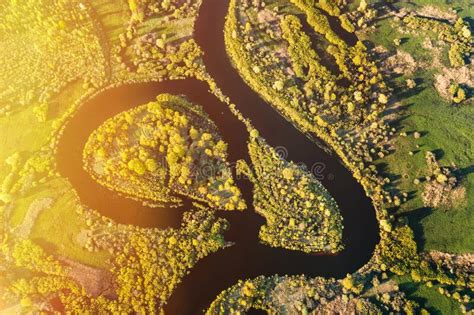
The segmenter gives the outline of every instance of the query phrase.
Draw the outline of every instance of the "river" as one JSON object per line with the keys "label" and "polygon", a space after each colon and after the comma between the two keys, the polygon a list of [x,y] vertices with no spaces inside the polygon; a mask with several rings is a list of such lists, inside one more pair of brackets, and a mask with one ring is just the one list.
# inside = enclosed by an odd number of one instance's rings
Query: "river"
{"label": "river", "polygon": [[[243,212],[216,212],[229,221],[230,227],[225,239],[236,244],[200,260],[174,291],[165,308],[166,314],[198,314],[205,310],[218,294],[241,279],[251,278],[261,275],[292,275],[303,274],[310,276],[342,277],[362,267],[370,258],[379,239],[377,222],[372,204],[361,186],[341,163],[336,155],[328,154],[281,116],[248,87],[232,66],[225,52],[223,28],[229,2],[221,0],[204,0],[196,24],[196,40],[205,52],[204,62],[208,71],[222,90],[261,133],[271,146],[284,148],[288,153],[287,160],[305,163],[308,167],[325,165],[321,173],[321,181],[339,205],[344,223],[343,238],[345,249],[336,255],[310,255],[295,251],[273,248],[260,244],[257,236],[264,219],[254,212],[252,205],[252,185],[243,179],[236,180],[250,208]],[[183,207],[175,209],[159,209],[146,207],[139,202],[121,196],[96,183],[83,168],[82,151],[89,135],[107,119],[121,112],[152,100],[160,93],[183,94],[192,102],[201,105],[218,127],[224,140],[229,144],[229,158],[232,163],[241,158],[249,161],[246,143],[248,135],[244,125],[233,116],[228,108],[209,92],[207,84],[193,79],[126,85],[108,90],[84,103],[67,124],[59,140],[57,159],[59,172],[70,180],[83,203],[120,223],[162,228],[179,226],[183,211],[188,209],[189,201]]]}

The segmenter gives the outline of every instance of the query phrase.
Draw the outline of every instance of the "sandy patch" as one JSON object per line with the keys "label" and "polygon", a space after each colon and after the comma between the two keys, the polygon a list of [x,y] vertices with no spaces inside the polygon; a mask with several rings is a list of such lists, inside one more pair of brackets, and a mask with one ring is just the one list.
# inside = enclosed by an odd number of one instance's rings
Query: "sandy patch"
{"label": "sandy patch", "polygon": [[264,10],[259,11],[257,15],[257,21],[260,23],[264,23],[262,24],[274,22],[278,20],[278,18],[275,12],[268,9],[264,9]]}
{"label": "sandy patch", "polygon": [[367,312],[371,314],[375,314],[377,309],[374,305],[367,300],[360,298],[345,299],[341,297],[336,297],[336,298],[327,303],[323,305],[319,305],[312,314],[356,314],[360,314],[359,307],[358,309],[358,304],[362,304]]}
{"label": "sandy patch", "polygon": [[67,267],[68,272],[68,276],[74,280],[78,283],[91,295],[95,297],[100,296],[105,296],[111,298],[116,298],[116,294],[114,289],[114,285],[113,276],[111,272],[103,269],[94,268],[66,258],[59,258],[60,261],[64,263]]}
{"label": "sandy patch", "polygon": [[52,206],[54,202],[52,198],[40,198],[33,201],[30,205],[24,218],[22,223],[14,230],[15,235],[20,238],[27,238],[30,234],[35,223],[37,218],[42,211]]}
{"label": "sandy patch", "polygon": [[[437,45],[433,44],[433,43],[427,36],[422,43],[422,47],[430,51],[431,59],[429,62],[426,62],[419,65],[420,68],[442,68],[444,67],[441,61],[442,49],[442,48]],[[443,45],[442,41],[439,44]]]}
{"label": "sandy patch", "polygon": [[370,296],[374,296],[378,294],[388,293],[391,292],[395,291],[394,287],[395,288],[397,284],[394,280],[391,280],[384,282],[376,286],[371,287],[365,294],[363,295],[368,297]]}
{"label": "sandy patch", "polygon": [[418,15],[429,18],[441,19],[449,21],[451,23],[455,23],[457,19],[457,16],[455,12],[451,11],[445,11],[440,9],[439,7],[429,5],[423,7],[419,10],[417,12]]}
{"label": "sandy patch", "polygon": [[467,254],[453,254],[445,253],[437,251],[433,251],[425,253],[426,256],[435,262],[439,263],[444,266],[450,269],[460,269],[465,272],[470,273],[474,273],[474,254],[471,253]]}
{"label": "sandy patch", "polygon": [[408,53],[398,49],[396,54],[392,56],[388,57],[384,63],[385,68],[386,68],[397,74],[409,75],[413,74],[417,67],[417,63],[412,56]]}
{"label": "sandy patch", "polygon": [[451,99],[451,95],[449,91],[450,86],[452,82],[474,88],[474,64],[470,64],[464,66],[460,68],[443,68],[440,74],[435,75],[435,87],[438,92],[443,98],[447,99]]}

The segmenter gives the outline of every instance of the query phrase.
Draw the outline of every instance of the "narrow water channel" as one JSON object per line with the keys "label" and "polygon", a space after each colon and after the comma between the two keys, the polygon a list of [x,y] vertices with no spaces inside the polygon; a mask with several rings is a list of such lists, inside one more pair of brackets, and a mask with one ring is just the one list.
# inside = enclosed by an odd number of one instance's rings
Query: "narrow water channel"
{"label": "narrow water channel", "polygon": [[[340,163],[338,157],[327,153],[294,127],[275,111],[247,86],[232,66],[225,53],[223,30],[229,2],[222,0],[203,0],[196,26],[196,40],[205,52],[204,61],[208,70],[224,93],[236,104],[238,108],[253,124],[270,145],[285,148],[289,160],[305,163],[309,167],[316,164],[325,166],[320,173],[322,182],[338,203],[343,217],[345,250],[336,255],[313,255],[265,246],[258,241],[258,231],[264,221],[252,208],[251,184],[243,179],[237,181],[249,206],[245,212],[218,212],[219,216],[226,218],[230,223],[230,229],[226,234],[226,239],[235,242],[234,246],[222,250],[199,261],[174,292],[165,308],[166,314],[200,314],[221,291],[236,283],[240,279],[252,278],[261,275],[270,276],[276,274],[341,277],[358,269],[369,260],[378,241],[378,227],[373,207],[362,188],[347,169]],[[243,124],[237,120],[223,104],[209,92],[205,83],[192,79],[120,86],[104,92],[82,105],[66,127],[59,141],[57,159],[59,172],[70,180],[83,203],[120,223],[162,228],[179,226],[183,211],[189,209],[189,202],[183,207],[175,209],[159,209],[146,207],[140,203],[118,195],[95,182],[82,168],[82,151],[89,135],[107,119],[121,112],[152,100],[160,93],[183,94],[192,102],[201,105],[218,127],[224,139],[229,145],[229,156],[232,163],[241,158],[248,160],[246,143],[248,135]]]}

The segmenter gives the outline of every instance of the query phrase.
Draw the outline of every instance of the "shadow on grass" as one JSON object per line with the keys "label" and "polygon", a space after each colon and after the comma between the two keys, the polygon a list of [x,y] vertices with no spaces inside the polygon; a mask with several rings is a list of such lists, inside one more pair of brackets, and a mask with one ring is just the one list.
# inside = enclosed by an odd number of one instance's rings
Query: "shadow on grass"
{"label": "shadow on grass", "polygon": [[409,103],[409,104],[400,105],[394,108],[395,107],[389,107],[382,113],[383,117],[390,116],[388,115],[396,114],[396,118],[391,119],[390,122],[390,126],[397,129],[398,130],[401,126],[401,122],[408,118],[408,115],[401,115],[400,111],[401,112],[405,111],[409,108],[414,105],[413,103]]}
{"label": "shadow on grass", "polygon": [[384,175],[384,177],[388,178],[390,181],[391,182],[384,187],[387,188],[388,188],[392,186],[397,183],[398,180],[401,179],[401,175],[392,173],[389,173],[388,168],[388,164],[384,162],[377,164],[377,168],[379,172],[380,173]]}
{"label": "shadow on grass", "polygon": [[394,91],[393,95],[394,99],[399,100],[403,100],[415,96],[419,94],[427,88],[423,86],[423,80],[419,78],[415,81],[417,85],[417,86],[413,88],[409,89],[409,88],[398,85],[394,87]]}
{"label": "shadow on grass", "polygon": [[39,245],[41,247],[48,253],[56,253],[58,249],[57,245],[54,244],[42,238],[34,238],[33,241]]}
{"label": "shadow on grass", "polygon": [[471,30],[474,30],[474,17],[465,17],[464,20],[465,21],[469,24]]}
{"label": "shadow on grass", "polygon": [[468,175],[472,173],[474,173],[474,165],[473,165],[466,167],[455,170],[455,176],[459,178],[463,178]]}
{"label": "shadow on grass", "polygon": [[407,201],[414,199],[416,196],[417,190],[414,190],[407,192]]}
{"label": "shadow on grass", "polygon": [[436,150],[432,150],[433,155],[434,154],[437,161],[441,160],[444,156],[445,154],[444,150],[440,149],[434,149]]}
{"label": "shadow on grass", "polygon": [[250,309],[245,313],[248,315],[264,315],[268,313],[263,310],[252,308]]}
{"label": "shadow on grass", "polygon": [[[390,182],[384,185],[384,190],[388,191],[392,197],[396,196],[401,197],[403,191],[399,187],[399,183],[402,178],[401,174],[392,173],[388,171],[388,164],[384,162],[377,164],[377,169],[379,173],[390,180]],[[387,209],[390,213],[395,215],[402,216],[405,214],[403,213],[399,213],[399,207],[394,205]],[[413,199],[416,195],[416,190],[408,192],[405,192],[407,201]]]}
{"label": "shadow on grass", "polygon": [[433,210],[432,208],[422,207],[409,212],[407,215],[410,227],[412,228],[416,242],[418,246],[418,251],[423,251],[425,246],[426,239],[425,239],[423,226],[421,222],[423,219],[432,214]]}
{"label": "shadow on grass", "polygon": [[429,314],[438,314],[440,315],[441,313],[438,309],[431,307],[426,307],[427,299],[422,297],[417,296],[413,296],[419,289],[422,285],[421,283],[407,282],[403,282],[399,284],[399,286],[400,290],[404,292],[408,296],[410,300],[412,300],[416,302],[421,306],[422,306],[429,311]]}

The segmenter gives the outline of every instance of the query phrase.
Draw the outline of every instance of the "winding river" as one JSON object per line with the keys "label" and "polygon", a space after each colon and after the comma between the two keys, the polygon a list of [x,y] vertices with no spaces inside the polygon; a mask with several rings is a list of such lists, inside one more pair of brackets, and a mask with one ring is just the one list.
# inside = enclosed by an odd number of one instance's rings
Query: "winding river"
{"label": "winding river", "polygon": [[[283,148],[288,152],[287,160],[304,163],[310,168],[314,165],[325,166],[319,174],[324,185],[338,203],[343,217],[345,250],[336,255],[310,255],[299,252],[273,248],[259,244],[258,231],[264,220],[252,208],[252,185],[243,179],[236,180],[250,208],[243,212],[216,212],[230,222],[230,228],[225,237],[236,244],[200,260],[174,291],[165,308],[166,314],[198,314],[205,310],[219,293],[239,280],[264,275],[270,276],[276,274],[341,277],[362,267],[370,258],[375,247],[379,240],[377,223],[371,202],[362,188],[336,156],[327,153],[289,123],[247,86],[232,66],[225,53],[223,29],[229,2],[221,0],[204,0],[196,24],[196,40],[205,52],[204,61],[207,69],[223,92],[235,103],[244,116],[250,119],[270,145]],[[174,81],[127,85],[105,91],[82,105],[75,115],[67,124],[58,144],[57,160],[59,172],[70,180],[83,203],[120,223],[162,228],[180,226],[183,211],[188,210],[189,203],[179,209],[159,209],[146,207],[139,202],[121,196],[96,183],[82,167],[82,151],[89,135],[107,119],[123,111],[153,100],[159,93],[184,94],[191,102],[200,104],[218,126],[223,138],[229,145],[229,157],[232,163],[240,159],[249,160],[246,143],[248,135],[244,125],[235,118],[224,104],[208,91],[208,84],[192,79]]]}

